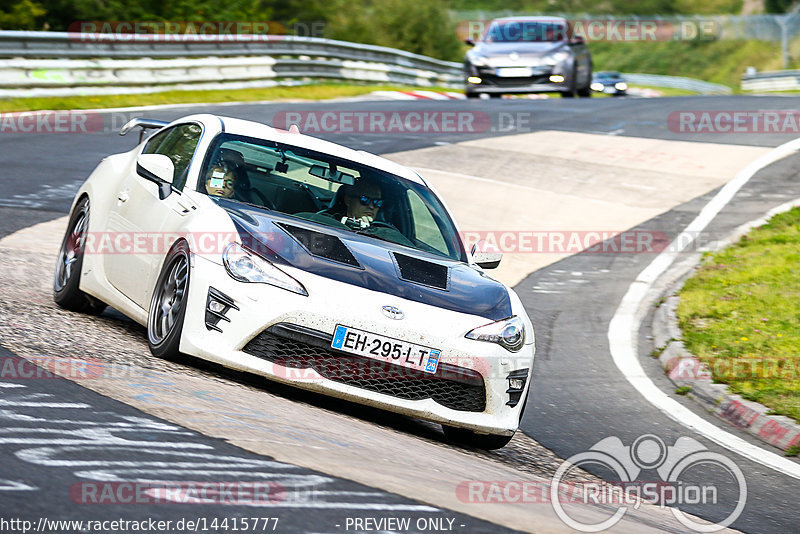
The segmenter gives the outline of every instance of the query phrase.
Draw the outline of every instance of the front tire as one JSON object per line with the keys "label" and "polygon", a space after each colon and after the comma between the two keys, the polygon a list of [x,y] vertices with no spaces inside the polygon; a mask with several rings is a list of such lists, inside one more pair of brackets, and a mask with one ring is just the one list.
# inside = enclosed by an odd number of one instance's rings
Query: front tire
{"label": "front tire", "polygon": [[[591,62],[590,62],[588,66],[589,67],[588,72],[586,78],[586,82],[585,86],[577,90],[578,96],[588,98],[592,97],[593,92],[591,88],[593,74],[592,73],[593,68]],[[577,79],[576,84],[577,86]]]}
{"label": "front tire", "polygon": [[485,434],[480,434],[466,429],[454,427],[447,425],[442,425],[443,431],[447,440],[452,443],[464,446],[487,450],[493,450],[502,448],[509,443],[513,436],[509,436]]}
{"label": "front tire", "polygon": [[561,92],[561,98],[574,98],[578,90],[577,83],[577,70],[573,69],[570,81],[570,85],[566,91]]}
{"label": "front tire", "polygon": [[55,273],[53,289],[53,297],[56,304],[65,309],[76,312],[98,315],[105,309],[106,305],[97,299],[83,292],[79,288],[89,224],[89,199],[85,197],[78,202],[71,214],[58,256]]}
{"label": "front tire", "polygon": [[159,358],[172,359],[178,359],[180,355],[179,347],[187,305],[189,284],[190,260],[188,245],[183,241],[174,246],[167,256],[155,286],[149,311],[147,327],[148,343],[151,353]]}

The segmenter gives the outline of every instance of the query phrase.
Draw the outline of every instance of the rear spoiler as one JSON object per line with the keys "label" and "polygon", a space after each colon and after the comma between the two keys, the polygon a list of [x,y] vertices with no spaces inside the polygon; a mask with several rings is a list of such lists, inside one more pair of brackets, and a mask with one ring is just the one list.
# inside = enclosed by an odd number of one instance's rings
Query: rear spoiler
{"label": "rear spoiler", "polygon": [[145,131],[149,129],[159,129],[169,124],[168,122],[153,119],[135,118],[125,124],[119,131],[119,135],[124,136],[133,129],[137,127],[141,128],[139,136],[139,144],[143,140]]}

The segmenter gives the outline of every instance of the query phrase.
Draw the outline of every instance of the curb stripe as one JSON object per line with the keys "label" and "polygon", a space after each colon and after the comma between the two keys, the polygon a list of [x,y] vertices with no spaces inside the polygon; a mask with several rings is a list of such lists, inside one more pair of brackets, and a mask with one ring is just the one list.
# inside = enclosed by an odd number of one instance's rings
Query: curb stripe
{"label": "curb stripe", "polygon": [[609,347],[614,363],[623,375],[646,400],[673,420],[693,430],[721,446],[755,462],[800,480],[800,464],[756,446],[720,428],[696,414],[660,390],[645,373],[639,361],[636,346],[637,331],[642,319],[648,292],[663,273],[669,268],[679,253],[691,244],[695,238],[719,213],[757,172],[769,165],[800,150],[800,138],[779,146],[748,165],[721,189],[665,251],[659,254],[637,277],[629,287],[609,325],[608,332]]}

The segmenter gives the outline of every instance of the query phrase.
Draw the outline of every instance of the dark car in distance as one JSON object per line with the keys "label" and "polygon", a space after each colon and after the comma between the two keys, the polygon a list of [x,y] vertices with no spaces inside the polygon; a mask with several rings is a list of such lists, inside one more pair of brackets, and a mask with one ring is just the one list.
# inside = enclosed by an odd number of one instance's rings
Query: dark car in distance
{"label": "dark car in distance", "polygon": [[595,73],[591,86],[592,91],[603,93],[615,96],[627,95],[628,85],[619,72],[613,71],[600,71]]}
{"label": "dark car in distance", "polygon": [[546,93],[559,93],[564,97],[591,96],[592,68],[591,56],[583,38],[573,34],[571,26],[566,19],[558,17],[513,17],[493,20],[477,43],[469,38],[466,42],[474,47],[467,52],[464,65],[466,78],[465,94],[469,98],[478,98],[482,93],[496,98],[506,94]]}

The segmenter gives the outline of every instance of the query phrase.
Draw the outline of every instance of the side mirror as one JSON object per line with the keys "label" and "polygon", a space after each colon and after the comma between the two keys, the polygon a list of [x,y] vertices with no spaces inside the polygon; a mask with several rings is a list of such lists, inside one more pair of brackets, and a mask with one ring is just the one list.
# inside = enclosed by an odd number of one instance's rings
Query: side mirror
{"label": "side mirror", "polygon": [[487,241],[481,240],[474,244],[471,250],[471,254],[475,263],[480,267],[484,269],[493,269],[498,267],[502,259],[502,254],[493,246],[488,245]]}
{"label": "side mirror", "polygon": [[470,46],[475,46],[476,43],[475,43],[474,39],[470,38],[464,40],[464,43]]}
{"label": "side mirror", "polygon": [[570,44],[575,45],[580,45],[585,44],[585,40],[583,36],[577,35],[570,40]]}
{"label": "side mirror", "polygon": [[137,159],[136,166],[136,171],[138,175],[157,184],[159,188],[159,198],[162,200],[171,194],[174,171],[174,164],[170,158],[161,154],[140,154]]}

